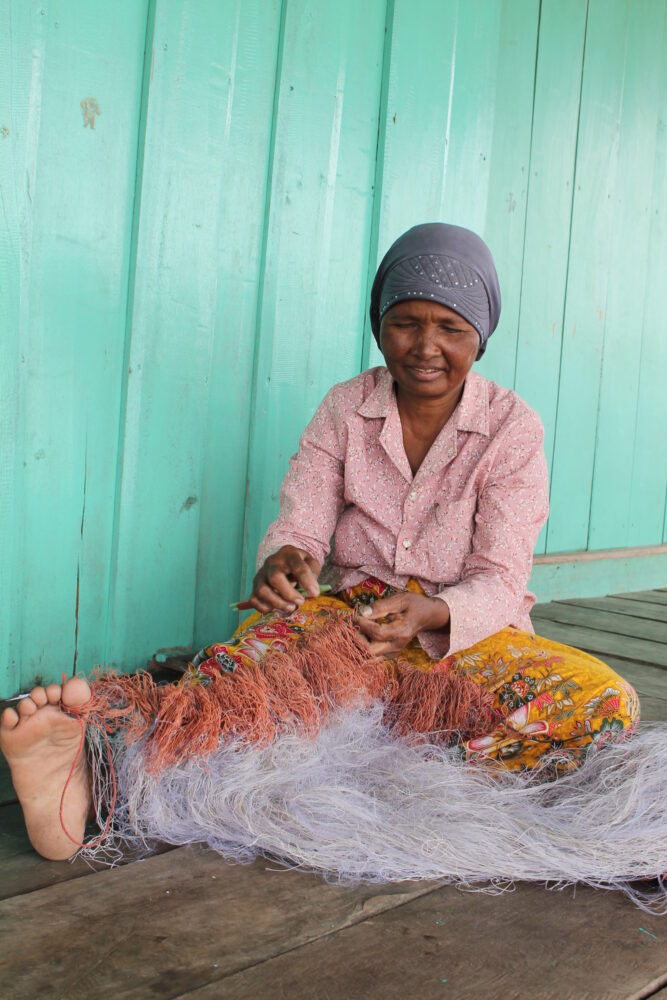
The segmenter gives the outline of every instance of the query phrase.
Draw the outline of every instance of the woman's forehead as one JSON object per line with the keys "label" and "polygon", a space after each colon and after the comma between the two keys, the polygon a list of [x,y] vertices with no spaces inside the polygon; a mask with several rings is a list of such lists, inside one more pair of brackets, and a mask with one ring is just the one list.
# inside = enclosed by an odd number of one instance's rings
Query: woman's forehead
{"label": "woman's forehead", "polygon": [[421,320],[428,319],[435,321],[442,321],[447,320],[463,328],[474,329],[459,313],[443,304],[422,299],[408,299],[399,302],[388,310],[385,314],[385,318],[390,317],[394,318],[399,316],[404,318],[413,317]]}

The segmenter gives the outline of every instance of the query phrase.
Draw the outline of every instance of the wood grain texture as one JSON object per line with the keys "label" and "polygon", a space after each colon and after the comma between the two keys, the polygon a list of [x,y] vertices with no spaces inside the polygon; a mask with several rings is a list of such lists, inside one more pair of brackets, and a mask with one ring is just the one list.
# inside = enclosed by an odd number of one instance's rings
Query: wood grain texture
{"label": "wood grain texture", "polygon": [[660,605],[654,603],[632,600],[627,600],[617,595],[611,595],[604,598],[579,599],[573,598],[559,603],[602,610],[606,610],[636,618],[667,623],[667,609]]}
{"label": "wood grain texture", "polygon": [[278,2],[213,5],[181,0],[157,6],[153,40],[134,284],[119,473],[113,579],[107,625],[106,661],[125,668],[142,663],[156,647],[193,643],[198,585],[201,580],[200,628],[231,629],[233,618],[227,606],[239,590],[240,540],[243,528],[245,462],[249,424],[249,392],[265,195],[267,150],[270,133],[280,8]]}
{"label": "wood grain texture", "polygon": [[[662,921],[641,913],[618,893],[602,893],[582,888],[550,892],[540,886],[520,886],[512,893],[496,897],[444,888],[299,949],[182,996],[205,1000],[223,995],[226,1000],[247,1000],[258,997],[307,997],[319,1000],[422,997],[426,1000],[452,995],[459,1000],[477,1000],[481,997],[524,997],[531,994],[545,1000],[626,1000],[652,983],[660,983],[667,972]],[[540,970],[535,968],[537,950]]]}
{"label": "wood grain texture", "polygon": [[[654,355],[654,337],[649,334],[649,343],[642,345],[642,331],[660,320],[647,317],[648,323],[643,321],[654,198],[654,173],[656,157],[656,141],[665,106],[663,69],[665,60],[663,25],[665,16],[665,0],[645,0],[642,18],[628,17],[622,102],[620,108],[615,187],[611,200],[613,222],[604,323],[604,341],[587,548],[604,549],[613,544],[631,544],[630,509],[633,475],[618,475],[618,469],[632,470],[636,443],[636,411],[629,402],[640,398],[640,373],[643,352]],[[654,405],[655,427],[650,428],[646,413],[642,433],[657,445],[660,440],[660,405]],[[663,490],[666,461],[647,462],[661,473]],[[661,542],[661,532],[654,527],[653,543]],[[663,177],[657,177],[660,190],[664,187]],[[632,287],[631,296],[624,290]]]}
{"label": "wood grain texture", "polygon": [[4,0],[0,8],[4,46],[0,170],[0,228],[4,250],[0,263],[0,351],[1,391],[0,448],[1,460],[0,605],[11,617],[0,629],[0,688],[5,693],[38,677],[50,681],[103,658],[102,640],[109,579],[114,483],[138,128],[148,0],[121,0],[104,12],[83,0],[36,5]]}
{"label": "wood grain texture", "polygon": [[[575,186],[559,382],[558,406],[551,479],[551,509],[547,537],[547,552],[571,551],[587,547],[605,321],[611,260],[615,249],[613,242],[618,155],[619,121],[622,109],[629,12],[628,0],[589,0],[575,177]],[[618,68],[612,76],[608,71],[611,64]]]}
{"label": "wood grain texture", "polygon": [[657,605],[660,607],[667,607],[667,592],[659,590],[627,592],[616,595],[620,598],[631,601],[635,601]]}
{"label": "wood grain texture", "polygon": [[[50,992],[71,999],[173,997],[313,941],[434,889],[431,883],[348,888],[326,884],[322,879],[296,872],[272,871],[265,861],[248,866],[229,865],[212,852],[195,848],[178,850],[119,869],[110,870],[0,902],[0,924],[3,940],[0,968],[5,998],[24,998]],[[77,962],[66,960],[66,945],[76,939],[79,949]],[[38,949],[40,962],[26,961]]]}
{"label": "wood grain texture", "polygon": [[534,624],[537,634],[590,652],[604,660],[604,654],[610,653],[622,659],[633,660],[661,667],[667,667],[667,646],[658,642],[625,636],[578,625],[563,624],[545,619],[536,619]]}
{"label": "wood grain texture", "polygon": [[667,623],[654,621],[617,614],[610,610],[594,610],[589,607],[584,608],[557,602],[537,605],[531,612],[531,617],[535,622],[544,619],[565,624],[579,625],[620,635],[655,641],[667,645]]}
{"label": "wood grain texture", "polygon": [[302,430],[333,383],[358,374],[366,294],[366,274],[381,85],[385,0],[373,0],[361,6],[353,0],[323,5],[307,0],[287,4],[273,128],[273,144],[265,223],[265,244],[258,304],[244,547],[244,593],[254,578],[257,546],[278,509],[278,490]]}
{"label": "wood grain texture", "polygon": [[[541,5],[538,54],[532,122],[530,169],[526,183],[528,191],[516,357],[513,384],[516,391],[541,414],[545,430],[545,453],[550,463],[553,455],[568,257],[571,230],[575,164],[587,6],[587,0],[545,0]],[[546,525],[538,538],[536,552],[544,553],[546,545]]]}

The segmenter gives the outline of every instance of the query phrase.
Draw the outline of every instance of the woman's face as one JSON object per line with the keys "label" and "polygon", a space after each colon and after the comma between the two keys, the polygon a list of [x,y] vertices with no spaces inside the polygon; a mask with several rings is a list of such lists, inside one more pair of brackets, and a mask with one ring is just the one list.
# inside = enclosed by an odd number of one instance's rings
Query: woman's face
{"label": "woman's face", "polygon": [[480,341],[477,331],[457,313],[443,305],[422,299],[401,301],[389,310],[382,319],[380,330],[380,345],[387,367],[397,384],[403,398],[416,397],[435,400],[449,398],[461,388],[478,352]]}

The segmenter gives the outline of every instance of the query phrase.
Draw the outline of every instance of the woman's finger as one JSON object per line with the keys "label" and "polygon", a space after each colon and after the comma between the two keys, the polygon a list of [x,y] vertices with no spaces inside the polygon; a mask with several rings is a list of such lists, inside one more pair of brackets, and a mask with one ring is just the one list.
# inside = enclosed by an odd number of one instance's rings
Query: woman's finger
{"label": "woman's finger", "polygon": [[[291,605],[300,605],[304,599],[295,586],[288,578],[285,571],[281,570],[269,571],[267,582],[269,586],[278,596]],[[288,572],[292,571],[284,567]]]}
{"label": "woman's finger", "polygon": [[308,563],[302,556],[295,552],[288,557],[288,566],[290,574],[296,579],[301,587],[312,597],[319,596],[319,588],[317,577]]}
{"label": "woman's finger", "polygon": [[271,606],[260,600],[256,596],[252,595],[249,599],[248,603],[256,610],[262,614],[266,614],[273,610],[275,610]]}
{"label": "woman's finger", "polygon": [[[372,640],[387,641],[398,640],[405,637],[408,631],[404,622],[400,620],[382,624],[363,617],[359,617],[356,622],[357,626],[362,633]],[[405,642],[409,641],[408,637]]]}
{"label": "woman's finger", "polygon": [[393,594],[390,597],[378,599],[371,605],[367,605],[361,613],[366,618],[370,618],[376,620],[392,614],[396,614],[404,610],[406,605],[405,594]]}
{"label": "woman's finger", "polygon": [[[290,592],[297,593],[287,584],[288,591],[287,597],[283,597],[273,586],[273,578],[270,584],[264,583],[252,594],[261,602],[269,606],[270,609],[277,609],[287,611],[295,611],[298,603],[294,598],[290,599]],[[297,597],[301,596],[297,594]]]}

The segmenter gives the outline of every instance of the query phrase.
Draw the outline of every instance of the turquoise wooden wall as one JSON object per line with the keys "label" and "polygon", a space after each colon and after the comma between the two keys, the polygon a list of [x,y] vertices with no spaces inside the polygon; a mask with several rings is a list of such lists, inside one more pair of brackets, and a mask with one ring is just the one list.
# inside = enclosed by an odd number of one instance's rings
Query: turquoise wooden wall
{"label": "turquoise wooden wall", "polygon": [[246,592],[258,540],[276,510],[279,484],[301,430],[329,385],[378,362],[365,311],[376,260],[399,233],[416,222],[442,218],[481,231],[494,250],[503,289],[504,314],[479,370],[522,394],[543,416],[551,475],[552,513],[537,554],[647,547],[656,558],[664,553],[667,418],[664,276],[667,272],[667,45],[665,0],[281,0],[0,0],[0,676],[2,693],[102,661],[130,670],[160,647],[224,637],[235,623],[228,603]]}

